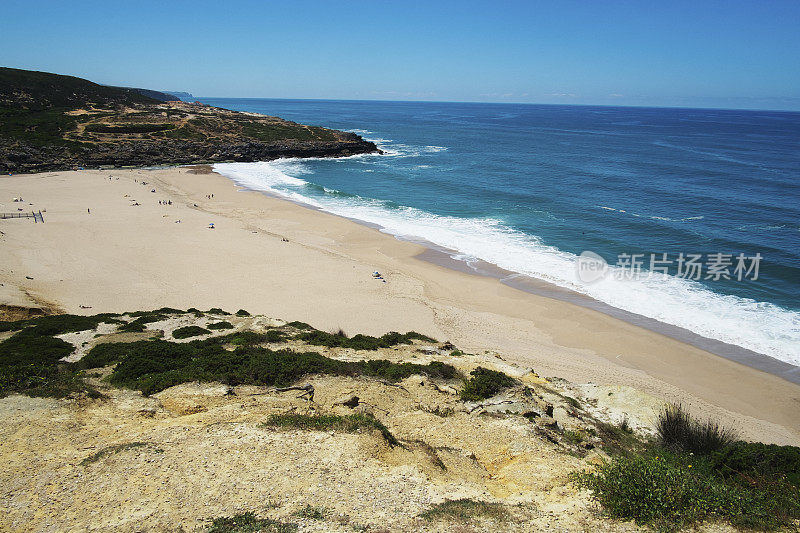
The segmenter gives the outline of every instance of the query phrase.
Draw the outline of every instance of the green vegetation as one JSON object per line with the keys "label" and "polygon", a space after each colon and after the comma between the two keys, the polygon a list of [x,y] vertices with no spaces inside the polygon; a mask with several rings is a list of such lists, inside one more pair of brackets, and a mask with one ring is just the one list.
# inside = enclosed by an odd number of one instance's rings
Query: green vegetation
{"label": "green vegetation", "polygon": [[461,399],[467,401],[478,401],[489,398],[495,395],[505,388],[512,386],[517,382],[514,379],[500,372],[487,369],[482,367],[479,367],[471,372],[471,378],[464,381],[464,386],[460,394]]}
{"label": "green vegetation", "polygon": [[205,326],[209,330],[233,329],[234,327],[230,322],[226,321],[218,321],[220,322],[210,323]]}
{"label": "green vegetation", "polygon": [[101,322],[116,323],[121,323],[117,314],[104,313],[91,316],[73,315],[69,314],[49,315],[23,320],[0,322],[0,332],[21,330],[27,328],[29,334],[40,336],[52,336],[67,333],[95,329]]}
{"label": "green vegetation", "polygon": [[[161,310],[154,310],[156,311],[142,312],[137,312],[129,313],[129,316],[135,317],[135,319],[119,327],[119,332],[140,332],[145,330],[147,324],[164,320],[166,320],[170,317]],[[165,312],[173,312],[171,309]],[[177,312],[182,313],[182,310]]]}
{"label": "green vegetation", "polygon": [[449,520],[457,520],[466,522],[478,517],[492,519],[498,521],[506,521],[511,517],[502,504],[485,502],[471,499],[459,499],[457,500],[447,500],[421,513],[420,517],[429,521],[442,519]]}
{"label": "green vegetation", "polygon": [[34,327],[19,332],[0,343],[0,398],[16,392],[24,392],[33,396],[46,396],[63,397],[82,388],[82,383],[73,373],[65,370],[68,365],[59,361],[74,352],[74,345],[53,337],[36,335]]}
{"label": "green vegetation", "polygon": [[288,323],[287,322],[286,326],[301,330],[313,330],[314,328],[308,324],[303,322],[297,321],[293,321]]}
{"label": "green vegetation", "polygon": [[239,309],[235,314],[237,315],[235,316],[244,317],[251,316],[249,312],[243,309]]}
{"label": "green vegetation", "polygon": [[191,325],[175,329],[172,333],[172,336],[177,339],[183,339],[198,336],[209,334],[212,332],[210,330],[195,325]]}
{"label": "green vegetation", "polygon": [[678,404],[671,404],[662,411],[657,421],[656,430],[659,439],[665,447],[678,452],[706,455],[729,446],[736,440],[735,434],[731,431],[710,420],[703,423],[695,420]]}
{"label": "green vegetation", "polygon": [[131,134],[138,133],[146,133],[170,130],[176,127],[174,124],[164,123],[160,124],[146,123],[128,123],[124,124],[90,123],[85,126],[84,130],[88,132],[109,133]]}
{"label": "green vegetation", "polygon": [[109,446],[100,450],[81,461],[81,467],[98,461],[103,458],[126,450],[139,448],[147,446],[146,442],[134,442]]}
{"label": "green vegetation", "polygon": [[230,315],[231,313],[225,311],[220,308],[211,308],[206,312],[207,314],[226,315]]}
{"label": "green vegetation", "polygon": [[272,415],[268,421],[262,425],[269,427],[279,427],[321,431],[337,431],[349,433],[356,433],[362,429],[373,430],[378,430],[390,446],[400,445],[398,441],[382,423],[371,415],[367,414],[357,413],[344,416],[334,415],[309,415],[288,413]]}
{"label": "green vegetation", "polygon": [[211,524],[207,530],[208,533],[293,533],[297,531],[298,527],[295,523],[287,523],[267,518],[257,518],[253,512],[246,512],[230,517],[221,517],[212,519]]}
{"label": "green vegetation", "polygon": [[[303,125],[273,117],[262,117],[206,106],[164,102],[176,99],[158,91],[103,86],[75,77],[0,67],[0,171],[28,171],[80,166],[181,163],[195,163],[204,153],[218,159],[262,157],[266,159],[286,152],[287,144],[310,155],[339,154],[375,150],[374,144],[363,142],[358,136],[324,128]],[[214,155],[221,143],[246,147],[246,155],[224,150]],[[117,150],[123,140],[125,149]]]}
{"label": "green vegetation", "polygon": [[[244,384],[286,386],[309,374],[358,375],[372,376],[396,382],[414,374],[449,379],[459,375],[452,366],[437,362],[426,365],[407,363],[393,363],[386,360],[371,360],[352,362],[335,360],[314,352],[275,351],[245,343],[230,352],[223,347],[224,337],[186,343],[177,343],[161,340],[102,344],[92,349],[81,361],[82,368],[93,368],[118,363],[109,378],[112,384],[140,390],[146,394],[151,394],[180,383],[194,381],[219,381],[232,385]],[[227,340],[245,339],[258,334],[243,332],[230,335]]]}
{"label": "green vegetation", "polygon": [[327,514],[327,508],[319,506],[317,507],[307,504],[307,505],[294,513],[296,517],[305,518],[316,520],[324,520]]}
{"label": "green vegetation", "polygon": [[692,418],[678,406],[670,406],[661,413],[657,422],[658,440],[641,444],[627,453],[619,454],[593,472],[584,472],[575,477],[578,484],[591,490],[608,514],[614,518],[628,519],[663,530],[687,528],[700,521],[708,519],[723,519],[742,529],[772,530],[787,526],[800,517],[800,489],[798,475],[800,464],[800,448],[733,441],[731,432],[712,422],[701,423]]}
{"label": "green vegetation", "polygon": [[[412,340],[420,340],[428,342],[436,342],[434,339],[412,331],[405,334],[401,334],[396,332],[390,332],[378,338],[370,336],[358,334],[350,338],[341,331],[334,333],[328,333],[312,329],[313,330],[301,334],[298,338],[310,344],[331,347],[338,347],[349,348],[357,350],[376,350],[379,348],[386,348],[401,344],[412,344]],[[309,329],[307,327],[299,329]]]}

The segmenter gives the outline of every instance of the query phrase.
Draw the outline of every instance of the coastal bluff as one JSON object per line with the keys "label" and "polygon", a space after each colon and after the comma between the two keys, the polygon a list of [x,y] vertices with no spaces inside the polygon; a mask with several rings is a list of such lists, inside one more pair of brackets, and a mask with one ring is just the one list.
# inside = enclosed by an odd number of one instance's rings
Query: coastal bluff
{"label": "coastal bluff", "polygon": [[182,102],[170,95],[151,90],[104,86],[76,77],[0,67],[0,173],[22,173],[72,169],[80,167],[169,165],[229,161],[249,162],[287,157],[331,157],[380,152],[374,143],[365,140],[356,134],[315,126],[304,125],[270,116],[232,111],[197,103]]}

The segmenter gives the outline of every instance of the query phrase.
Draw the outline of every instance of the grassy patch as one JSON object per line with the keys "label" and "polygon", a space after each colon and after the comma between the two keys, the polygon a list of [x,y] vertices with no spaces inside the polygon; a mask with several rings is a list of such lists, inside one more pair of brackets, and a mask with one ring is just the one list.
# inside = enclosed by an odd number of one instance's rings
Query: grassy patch
{"label": "grassy patch", "polygon": [[736,441],[735,433],[713,421],[700,422],[694,419],[678,404],[670,404],[659,415],[656,426],[657,435],[663,446],[675,451],[689,453],[705,455],[724,448]]}
{"label": "grassy patch", "polygon": [[471,378],[464,381],[464,386],[460,394],[461,399],[467,401],[478,401],[489,398],[497,394],[503,389],[514,385],[517,382],[512,378],[500,372],[495,371],[479,367],[471,372]]}
{"label": "grassy patch", "polygon": [[511,517],[502,504],[485,502],[471,499],[459,499],[457,500],[447,500],[421,513],[420,517],[426,520],[447,520],[470,521],[476,518],[486,518],[498,521],[506,521]]}
{"label": "grassy patch", "polygon": [[233,329],[234,327],[230,322],[226,321],[216,322],[207,324],[206,327],[209,330]]}
{"label": "grassy patch", "polygon": [[132,443],[127,443],[109,446],[98,451],[82,460],[80,464],[82,467],[98,461],[104,458],[127,450],[139,448],[147,446],[147,443],[143,442],[130,442]]}
{"label": "grassy patch", "polygon": [[194,337],[203,335],[211,333],[209,330],[195,325],[191,325],[175,329],[172,333],[172,336],[177,339],[182,339]]}
{"label": "grassy patch", "polygon": [[98,123],[91,123],[85,125],[85,131],[90,132],[127,134],[156,132],[170,130],[176,128],[175,124],[165,123],[158,124],[154,123],[120,123],[116,124]]}
{"label": "grassy patch", "polygon": [[267,518],[257,518],[253,512],[246,512],[230,517],[220,517],[212,519],[209,527],[207,533],[293,533],[297,531],[298,527],[296,524],[283,522]]}
{"label": "grassy patch", "polygon": [[320,431],[337,431],[349,433],[356,433],[363,429],[372,430],[378,430],[390,446],[395,446],[399,444],[397,440],[386,427],[379,420],[368,414],[357,413],[343,416],[337,415],[309,415],[289,413],[285,414],[276,414],[271,416],[264,426],[269,427],[278,427]]}
{"label": "grassy patch", "polygon": [[327,514],[327,510],[325,507],[317,506],[313,506],[309,504],[294,513],[297,517],[310,519],[317,520],[324,520]]}

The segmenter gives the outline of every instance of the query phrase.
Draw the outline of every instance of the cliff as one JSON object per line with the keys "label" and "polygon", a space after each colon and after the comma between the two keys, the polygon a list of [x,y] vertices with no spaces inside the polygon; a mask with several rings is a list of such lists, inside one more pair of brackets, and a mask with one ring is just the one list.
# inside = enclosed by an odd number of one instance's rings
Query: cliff
{"label": "cliff", "polygon": [[205,162],[270,160],[281,157],[327,157],[379,152],[375,145],[354,134],[315,126],[308,126],[265,115],[236,112],[210,106],[175,101],[171,95],[151,90],[103,86],[75,77],[0,67],[0,172],[35,172],[83,167],[114,166],[141,166]]}

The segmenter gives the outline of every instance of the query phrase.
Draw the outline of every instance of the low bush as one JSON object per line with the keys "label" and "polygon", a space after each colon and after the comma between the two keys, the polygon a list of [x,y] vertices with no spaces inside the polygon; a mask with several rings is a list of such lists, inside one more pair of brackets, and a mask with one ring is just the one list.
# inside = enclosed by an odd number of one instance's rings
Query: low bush
{"label": "low bush", "polygon": [[609,515],[618,518],[635,520],[638,524],[653,526],[663,530],[674,530],[688,527],[701,520],[713,517],[727,519],[733,526],[765,530],[775,529],[788,524],[800,516],[800,492],[792,485],[762,478],[756,482],[744,484],[727,480],[718,475],[707,458],[673,453],[667,450],[652,450],[646,453],[625,457],[621,456],[599,467],[592,473],[583,473],[576,476],[578,484],[591,490]]}
{"label": "low bush", "polygon": [[210,330],[195,325],[187,326],[175,329],[172,333],[173,338],[178,339],[183,339],[198,336],[209,334],[212,332]]}
{"label": "low bush", "polygon": [[148,123],[111,124],[99,123],[91,123],[85,125],[85,131],[100,133],[120,133],[124,134],[157,132],[175,129],[176,125],[167,123],[162,124]]}
{"label": "low bush", "polygon": [[[437,362],[426,365],[407,363],[394,363],[384,360],[374,360],[351,362],[332,359],[315,352],[295,352],[288,350],[273,350],[245,344],[230,352],[223,347],[225,336],[199,341],[177,343],[161,340],[126,343],[108,343],[95,346],[81,361],[82,368],[92,368],[118,363],[109,378],[112,384],[140,390],[148,395],[180,383],[192,381],[220,381],[232,385],[244,384],[286,386],[309,374],[358,375],[372,376],[394,381],[416,374],[448,379],[459,376],[452,366]],[[247,339],[243,332],[228,336],[228,340]]]}
{"label": "low bush", "polygon": [[235,316],[244,317],[251,316],[251,314],[247,311],[243,309],[239,309],[235,314],[237,315]]}
{"label": "low bush", "polygon": [[288,323],[287,322],[286,326],[301,330],[313,330],[314,328],[308,324],[303,322],[295,321],[293,321]]}
{"label": "low bush", "polygon": [[726,478],[753,479],[760,477],[770,478],[776,480],[783,480],[795,486],[800,488],[800,447],[738,441],[712,454],[711,459],[715,471]]}
{"label": "low bush", "polygon": [[382,348],[386,348],[402,344],[411,344],[413,340],[423,340],[429,342],[436,342],[435,340],[418,333],[412,331],[405,334],[401,334],[397,332],[389,332],[380,337],[375,337],[359,334],[356,335],[351,338],[347,337],[341,330],[336,333],[329,333],[313,329],[299,335],[299,339],[309,344],[330,347],[338,347],[349,348],[357,350],[368,350],[372,351]]}
{"label": "low bush", "polygon": [[207,314],[226,315],[230,315],[231,313],[225,311],[220,308],[211,308],[206,312]]}
{"label": "low bush", "polygon": [[234,329],[234,326],[230,322],[226,321],[219,321],[221,322],[210,323],[205,326],[209,330]]}
{"label": "low bush", "polygon": [[0,343],[0,398],[13,393],[24,393],[31,396],[64,397],[76,392],[87,390],[93,394],[97,392],[84,386],[83,381],[70,364],[59,361],[74,352],[74,345],[53,337],[36,335],[35,328],[29,328],[18,332]]}
{"label": "low bush", "polygon": [[67,333],[95,329],[101,322],[120,322],[116,317],[120,315],[107,313],[91,316],[73,315],[69,314],[49,315],[23,320],[15,321],[0,321],[0,332],[26,329],[32,334],[40,336],[52,336]]}
{"label": "low bush", "polygon": [[503,389],[514,385],[517,382],[512,378],[500,372],[479,367],[471,372],[471,378],[464,381],[464,386],[460,394],[461,399],[467,401],[478,401],[489,398],[497,394]]}
{"label": "low bush", "polygon": [[263,425],[269,427],[281,427],[320,431],[336,431],[354,433],[362,429],[373,430],[378,430],[391,447],[400,444],[385,425],[371,415],[363,413],[357,413],[343,416],[337,415],[309,415],[288,413],[272,415]]}
{"label": "low bush", "polygon": [[144,312],[130,313],[129,316],[135,316],[136,318],[130,322],[119,327],[119,332],[140,332],[145,330],[147,324],[164,320],[168,320],[169,316],[160,312],[154,311],[150,312]]}

